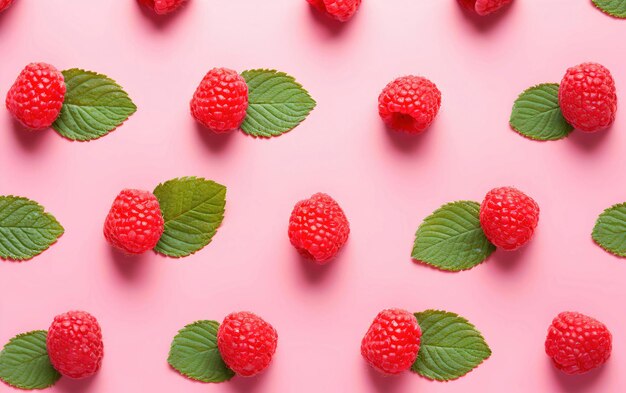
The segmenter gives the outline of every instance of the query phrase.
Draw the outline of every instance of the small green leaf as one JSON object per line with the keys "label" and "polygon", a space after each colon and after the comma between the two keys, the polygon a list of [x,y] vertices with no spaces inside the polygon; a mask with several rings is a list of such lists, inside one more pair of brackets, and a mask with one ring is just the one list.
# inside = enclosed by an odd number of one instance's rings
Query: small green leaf
{"label": "small green leaf", "polygon": [[195,177],[184,177],[168,181],[157,186],[154,193],[159,201],[164,220],[164,232],[155,248],[156,252],[173,257],[183,257],[195,253],[210,243],[223,219],[225,207],[226,187],[213,181]]}
{"label": "small green leaf", "polygon": [[0,379],[9,385],[17,388],[30,390],[35,389],[43,389],[51,386],[55,384],[61,376],[53,367],[50,362],[47,351],[46,342],[47,332],[39,330],[21,334],[11,339],[0,353]]}
{"label": "small green leaf", "polygon": [[412,254],[412,258],[442,270],[453,271],[469,270],[482,262],[495,250],[495,246],[488,241],[480,225],[479,218],[480,205],[472,201],[457,201],[443,206],[427,217],[417,230]]}
{"label": "small green leaf", "polygon": [[556,140],[564,138],[570,134],[573,128],[565,119],[562,114],[559,104],[558,95],[559,85],[555,83],[545,83],[530,88],[521,93],[514,104],[510,120],[510,125],[515,131],[528,138],[541,141]]}
{"label": "small green leaf", "polygon": [[594,5],[603,12],[614,17],[619,18],[626,18],[626,0],[593,0]]}
{"label": "small green leaf", "polygon": [[431,380],[447,381],[459,378],[471,371],[491,356],[491,351],[481,334],[475,327],[464,318],[449,312],[434,310],[428,310],[415,314],[422,332],[420,347],[418,357],[410,369],[414,372]]}
{"label": "small green leaf", "polygon": [[29,199],[15,196],[0,196],[0,258],[20,261],[30,259],[46,250],[64,233],[64,229],[51,214],[44,212],[44,207]]}
{"label": "small green leaf", "polygon": [[137,108],[128,95],[116,82],[106,76],[89,71],[74,68],[62,72],[64,76],[67,89],[63,105],[59,116],[52,126],[59,134],[71,140],[88,141],[102,137],[121,125],[125,121],[135,112]]}
{"label": "small green leaf", "polygon": [[269,137],[282,135],[294,128],[304,120],[315,107],[316,103],[305,89],[292,77],[284,73],[273,70],[257,69],[245,71],[241,74],[249,86],[249,104],[246,116],[241,128],[247,134],[257,137]]}
{"label": "small green leaf", "polygon": [[220,324],[217,321],[198,321],[186,326],[178,332],[172,343],[168,358],[168,362],[172,367],[183,375],[191,379],[203,382],[208,382],[215,383],[227,381],[235,375],[234,372],[227,367],[222,358],[217,347],[217,332]]}
{"label": "small green leaf", "polygon": [[613,206],[607,209],[598,217],[592,233],[593,240],[600,246],[607,251],[619,257],[626,257],[626,203],[622,203]]}

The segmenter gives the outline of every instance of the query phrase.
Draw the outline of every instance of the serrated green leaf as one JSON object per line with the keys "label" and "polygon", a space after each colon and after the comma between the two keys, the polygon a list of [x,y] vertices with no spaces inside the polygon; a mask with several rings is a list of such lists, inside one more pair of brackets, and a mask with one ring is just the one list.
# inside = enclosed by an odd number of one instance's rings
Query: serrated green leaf
{"label": "serrated green leaf", "polygon": [[43,389],[51,386],[55,384],[61,376],[53,367],[50,362],[47,351],[46,342],[47,331],[33,331],[23,334],[21,334],[11,339],[0,353],[0,379],[9,385],[15,387],[22,389]]}
{"label": "serrated green leaf", "polygon": [[459,378],[471,371],[491,356],[491,351],[481,334],[475,327],[464,318],[453,313],[436,310],[428,310],[415,314],[422,332],[420,347],[417,359],[411,368],[412,371],[432,380],[447,381]]}
{"label": "serrated green leaf", "polygon": [[609,15],[613,16],[617,18],[626,18],[626,0],[593,0],[594,5],[603,12]]}
{"label": "serrated green leaf", "polygon": [[215,383],[227,381],[235,375],[233,371],[227,367],[222,358],[217,347],[217,332],[220,324],[217,321],[198,321],[186,326],[178,332],[172,343],[168,358],[168,362],[172,367],[183,375],[187,377],[198,381]]}
{"label": "serrated green leaf", "polygon": [[480,205],[472,201],[458,201],[442,206],[425,219],[416,232],[414,246],[412,252],[412,258],[442,270],[453,271],[469,270],[487,259],[496,248],[487,239],[480,225],[479,216]]}
{"label": "serrated green leaf", "polygon": [[184,177],[171,180],[157,186],[154,192],[159,202],[164,219],[164,232],[155,248],[156,252],[173,257],[183,257],[195,253],[210,243],[223,219],[225,207],[226,187],[213,181],[195,177]]}
{"label": "serrated green leaf", "polygon": [[257,69],[245,71],[241,74],[249,86],[249,104],[246,116],[241,128],[245,133],[257,137],[267,137],[278,136],[291,130],[303,121],[315,107],[316,103],[306,90],[292,77],[284,73],[273,70]]}
{"label": "serrated green leaf", "polygon": [[44,207],[33,201],[26,198],[13,196],[0,196],[0,258],[14,260],[26,260],[38,255],[50,247],[64,233],[64,229],[52,215],[44,211]]}
{"label": "serrated green leaf", "polygon": [[74,68],[62,72],[64,76],[67,89],[63,105],[59,116],[52,126],[62,136],[72,140],[81,141],[88,141],[102,137],[121,125],[125,121],[135,112],[137,108],[128,95],[116,82],[104,75],[89,71]]}
{"label": "serrated green leaf", "polygon": [[607,251],[617,256],[626,257],[626,203],[622,203],[613,206],[605,210],[598,218],[592,232],[592,238],[597,244]]}
{"label": "serrated green leaf", "polygon": [[546,83],[531,87],[520,94],[514,104],[510,119],[510,125],[515,131],[528,138],[541,141],[556,140],[564,138],[570,134],[573,128],[565,119],[562,114],[559,104],[558,95],[559,85],[555,83]]}

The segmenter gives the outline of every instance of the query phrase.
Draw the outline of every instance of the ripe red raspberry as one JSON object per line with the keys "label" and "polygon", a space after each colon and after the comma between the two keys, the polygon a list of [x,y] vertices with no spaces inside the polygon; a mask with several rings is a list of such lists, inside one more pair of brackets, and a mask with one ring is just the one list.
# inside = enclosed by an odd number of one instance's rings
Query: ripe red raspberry
{"label": "ripe red raspberry", "polygon": [[27,128],[34,129],[41,129],[50,127],[59,115],[64,99],[66,88],[63,75],[54,66],[44,63],[31,63],[23,69],[8,92],[6,98],[6,106],[10,113]]}
{"label": "ripe red raspberry", "polygon": [[439,110],[441,103],[441,94],[436,85],[429,80],[419,76],[405,76],[397,79],[388,84],[384,89],[380,95],[378,101],[379,114],[387,126],[395,130],[404,131],[410,133],[419,133],[428,128],[435,118]]}
{"label": "ripe red raspberry", "polygon": [[532,236],[539,220],[539,207],[534,200],[515,188],[509,187],[502,187],[491,190],[486,196],[480,207],[480,224],[488,240],[495,245],[505,250],[515,250],[528,242]]}
{"label": "ripe red raspberry", "polygon": [[225,132],[239,128],[245,118],[248,105],[248,87],[246,81],[235,71],[224,68],[215,68],[207,73],[196,90],[190,104],[192,114],[195,119],[208,128],[219,133]]}
{"label": "ripe red raspberry", "polygon": [[326,194],[318,193],[309,198],[298,202],[295,206],[290,216],[288,233],[291,244],[297,249],[300,254],[321,264],[325,264],[336,255],[347,240],[350,230],[348,221],[343,211],[336,201]]}
{"label": "ripe red raspberry", "polygon": [[462,5],[466,8],[477,13],[479,15],[484,16],[494,12],[498,10],[504,6],[512,2],[512,0],[459,0]]}
{"label": "ripe red raspberry", "polygon": [[160,15],[164,15],[172,12],[179,8],[186,0],[139,0],[139,2],[151,9],[156,13]]}
{"label": "ripe red raspberry", "polygon": [[227,366],[240,376],[254,376],[268,367],[276,350],[278,337],[275,329],[268,323],[255,314],[248,312],[236,312],[228,315],[219,327],[217,335],[217,343],[220,354]]}
{"label": "ripe red raspberry", "polygon": [[101,330],[97,320],[88,313],[80,311],[71,311],[55,317],[48,331],[47,338],[47,348],[49,357],[53,367],[63,375],[72,378],[79,378],[88,377],[96,373],[100,368],[103,356],[103,346]]}
{"label": "ripe red raspberry", "polygon": [[104,236],[110,244],[130,254],[140,254],[155,247],[164,231],[164,221],[157,198],[150,192],[125,188],[115,199],[104,224]]}
{"label": "ripe red raspberry", "polygon": [[564,117],[572,126],[586,132],[595,132],[609,127],[614,121],[617,108],[617,100],[615,83],[608,68],[596,63],[585,63],[569,68],[562,80],[559,89],[559,104]]}
{"label": "ripe red raspberry", "polygon": [[13,0],[0,0],[0,12],[4,11],[6,9],[11,5]]}
{"label": "ripe red raspberry", "polygon": [[605,363],[611,355],[612,345],[612,335],[604,324],[591,317],[575,312],[561,312],[553,321],[549,328],[545,344],[546,353],[552,360],[556,367],[567,374],[581,374],[589,371]]}
{"label": "ripe red raspberry", "polygon": [[420,346],[421,330],[415,316],[407,311],[398,309],[388,309],[381,312],[377,315],[363,339],[361,346],[361,354],[372,367],[386,374],[397,374],[409,369],[416,360]]}
{"label": "ripe red raspberry", "polygon": [[361,0],[307,0],[314,8],[342,22],[349,20],[357,11],[361,3]]}

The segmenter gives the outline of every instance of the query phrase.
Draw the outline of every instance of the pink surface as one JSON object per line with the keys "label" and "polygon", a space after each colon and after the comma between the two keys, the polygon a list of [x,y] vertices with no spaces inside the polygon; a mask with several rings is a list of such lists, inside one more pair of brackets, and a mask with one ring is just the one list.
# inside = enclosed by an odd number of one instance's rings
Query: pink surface
{"label": "pink surface", "polygon": [[[181,12],[158,21],[132,1],[20,0],[0,16],[0,98],[25,64],[46,60],[60,68],[82,67],[107,74],[124,86],[140,109],[120,130],[91,143],[71,143],[50,130],[32,134],[15,127],[6,110],[0,110],[0,194],[24,195],[39,201],[61,221],[67,232],[49,251],[27,263],[0,262],[0,343],[23,331],[47,328],[54,315],[72,309],[84,309],[98,317],[104,333],[105,357],[101,373],[84,382],[62,379],[50,392],[381,392],[613,392],[626,390],[626,365],[625,262],[595,247],[590,237],[595,218],[605,208],[626,198],[622,188],[626,180],[626,117],[622,112],[610,131],[591,135],[576,132],[566,140],[544,144],[527,140],[508,129],[508,119],[514,98],[525,88],[541,82],[558,82],[567,67],[591,59],[612,69],[619,92],[626,92],[624,64],[626,22],[613,19],[594,9],[589,0],[517,0],[504,14],[477,22],[462,11],[456,1],[366,0],[357,16],[341,29],[312,13],[304,0],[192,0]],[[226,218],[212,244],[192,257],[176,261],[150,254],[130,259],[110,250],[102,234],[102,223],[116,194],[124,187],[151,189],[163,180],[186,175],[203,176],[228,185]],[[531,244],[517,253],[496,252],[489,261],[471,271],[455,274],[443,273],[412,262],[409,256],[416,229],[424,217],[445,202],[461,199],[480,200],[490,188],[505,185],[516,186],[536,199],[542,208],[538,230]],[[386,379],[369,370],[359,353],[360,340],[376,313],[387,306],[417,311],[432,307],[458,312],[477,325],[493,349],[493,356],[465,378],[449,383],[430,382],[410,373]],[[187,103],[205,72],[216,65],[241,70],[258,67],[278,68],[297,77],[318,101],[318,106],[301,127],[277,139],[255,140],[240,133],[216,137],[193,123]],[[271,322],[280,334],[274,364],[261,376],[212,386],[189,381],[170,369],[166,362],[170,342],[179,328],[197,319],[218,319],[235,310],[252,310]],[[587,313],[605,322],[614,333],[614,352],[607,366],[583,377],[566,377],[552,369],[542,347],[552,317],[566,309]],[[344,252],[330,265],[321,268],[302,261],[287,239],[287,219],[295,202],[318,191],[327,192],[340,202],[351,222],[352,233]],[[443,106],[432,128],[420,137],[404,137],[386,132],[377,116],[376,97],[388,81],[409,72],[430,77],[443,92]]]}

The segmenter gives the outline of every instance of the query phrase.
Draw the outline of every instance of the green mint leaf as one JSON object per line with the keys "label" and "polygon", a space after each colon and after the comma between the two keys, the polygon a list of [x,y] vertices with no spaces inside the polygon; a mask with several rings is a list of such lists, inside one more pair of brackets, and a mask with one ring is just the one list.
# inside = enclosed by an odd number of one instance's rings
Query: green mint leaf
{"label": "green mint leaf", "polygon": [[613,254],[620,257],[626,257],[626,203],[622,203],[613,206],[605,210],[598,218],[592,232],[592,238],[600,247]]}
{"label": "green mint leaf", "polygon": [[240,128],[247,134],[257,137],[269,137],[278,136],[291,130],[303,121],[315,107],[316,103],[306,90],[292,77],[284,73],[273,70],[257,69],[245,71],[241,74],[249,86],[249,104],[246,117]]}
{"label": "green mint leaf", "polygon": [[82,141],[87,141],[99,138],[107,134],[119,126],[133,114],[137,108],[128,95],[116,82],[106,76],[89,71],[74,68],[62,72],[64,76],[67,89],[63,105],[59,116],[52,126],[60,135],[71,140]]}
{"label": "green mint leaf", "polygon": [[227,367],[222,358],[217,347],[217,334],[219,326],[217,321],[198,321],[186,326],[177,333],[172,342],[168,358],[168,363],[176,370],[183,375],[191,379],[203,382],[214,383],[223,382],[229,380],[236,374]]}
{"label": "green mint leaf", "polygon": [[562,114],[559,104],[558,95],[559,85],[555,83],[545,83],[530,88],[521,93],[514,104],[510,120],[510,124],[513,129],[520,134],[528,138],[541,141],[556,140],[564,138],[570,134],[573,128],[565,119]]}
{"label": "green mint leaf", "polygon": [[53,367],[50,362],[47,351],[46,342],[47,332],[39,330],[21,334],[11,339],[0,353],[0,379],[9,385],[17,388],[30,390],[35,389],[43,389],[51,386],[55,384],[61,376]]}
{"label": "green mint leaf", "polygon": [[603,12],[614,17],[619,18],[626,18],[626,0],[593,0],[594,5]]}
{"label": "green mint leaf", "polygon": [[471,269],[485,260],[496,250],[495,246],[488,241],[480,225],[479,218],[480,205],[472,201],[458,201],[444,205],[425,219],[416,232],[414,246],[412,252],[412,258],[442,270],[453,271],[458,271]]}
{"label": "green mint leaf", "polygon": [[52,215],[44,211],[44,207],[29,199],[15,196],[0,196],[0,258],[12,260],[28,260],[48,249],[64,233],[64,229]]}
{"label": "green mint leaf", "polygon": [[415,314],[422,332],[420,348],[417,359],[410,369],[414,372],[431,380],[447,381],[459,378],[471,371],[491,356],[491,351],[481,334],[475,327],[464,318],[449,312],[434,310],[428,310]]}
{"label": "green mint leaf", "polygon": [[195,253],[210,243],[223,219],[225,207],[226,187],[213,181],[195,177],[184,177],[168,181],[157,186],[154,193],[159,202],[164,219],[164,231],[154,250],[159,253],[173,257],[183,257]]}

